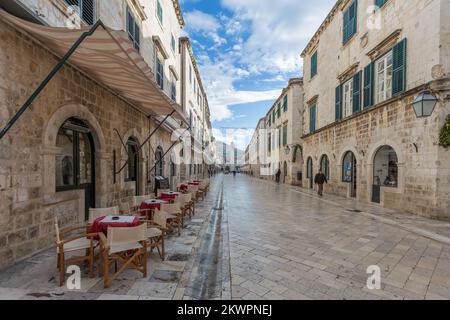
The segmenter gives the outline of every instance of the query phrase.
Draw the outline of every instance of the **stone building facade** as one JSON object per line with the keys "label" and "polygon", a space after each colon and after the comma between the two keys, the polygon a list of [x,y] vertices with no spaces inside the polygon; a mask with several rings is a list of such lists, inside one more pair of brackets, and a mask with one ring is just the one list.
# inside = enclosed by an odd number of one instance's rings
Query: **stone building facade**
{"label": "stone building facade", "polygon": [[253,176],[258,178],[262,178],[265,172],[261,170],[265,167],[265,163],[260,163],[265,160],[266,152],[266,141],[267,137],[266,132],[266,118],[264,117],[259,120],[254,133],[253,134],[249,144],[246,148],[244,155],[243,166],[242,164],[241,170],[248,175]]}
{"label": "stone building facade", "polygon": [[[154,193],[155,176],[176,177],[170,182],[174,184],[181,179],[180,172],[173,166],[170,149],[173,144],[172,135],[179,121],[171,118],[143,145],[150,133],[155,130],[161,121],[161,116],[146,113],[106,85],[88,73],[67,62],[57,73],[33,103],[0,142],[0,268],[6,267],[54,244],[54,218],[57,217],[62,228],[86,222],[88,207],[100,207],[121,206],[132,201],[133,196]],[[147,1],[144,9],[137,0],[117,1],[95,1],[95,17],[114,29],[128,31],[127,14],[131,14],[141,31],[138,44],[139,52],[154,74],[154,81],[160,85],[160,95],[166,96],[168,108],[181,103],[182,80],[175,76],[181,74],[181,58],[178,44],[184,22],[177,1],[161,0]],[[28,34],[0,19],[0,125],[1,129],[58,62],[58,58],[45,45]],[[18,7],[2,7],[14,15],[51,26],[65,27],[71,17],[67,2],[58,0],[44,1],[23,0]],[[169,151],[168,156],[160,162],[158,157]],[[89,25],[82,19],[81,26]],[[164,56],[157,61],[158,54]]]}
{"label": "stone building facade", "polygon": [[[304,61],[304,88],[305,92],[303,145],[305,181],[303,187],[314,188],[313,179],[319,169],[324,170],[329,179],[325,192],[356,198],[361,201],[375,203],[388,208],[399,209],[428,217],[450,219],[450,151],[439,146],[439,131],[445,124],[445,118],[450,112],[450,2],[437,0],[424,1],[416,0],[385,0],[377,1],[339,0],[302,53]],[[437,100],[435,109],[430,117],[417,117],[412,106],[414,100],[425,90],[429,90]]]}
{"label": "stone building facade", "polygon": [[282,93],[269,110],[265,117],[267,133],[267,162],[269,165],[269,175],[266,175],[262,178],[269,179],[273,179],[277,170],[281,169],[281,182],[295,185],[301,183],[301,172],[302,168],[301,149],[301,138],[303,127],[303,101],[304,97],[303,86],[303,79],[299,78],[290,79],[287,87],[283,89]]}

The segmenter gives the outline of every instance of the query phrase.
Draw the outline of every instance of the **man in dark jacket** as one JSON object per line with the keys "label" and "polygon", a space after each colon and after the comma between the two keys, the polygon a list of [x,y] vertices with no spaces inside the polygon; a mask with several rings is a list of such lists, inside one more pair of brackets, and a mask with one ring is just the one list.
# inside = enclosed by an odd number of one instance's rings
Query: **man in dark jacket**
{"label": "man in dark jacket", "polygon": [[318,186],[318,192],[319,196],[323,196],[323,189],[324,183],[328,183],[327,182],[326,176],[323,174],[322,170],[319,170],[319,172],[315,177],[315,184],[319,185]]}
{"label": "man in dark jacket", "polygon": [[276,177],[275,175],[276,179],[276,182],[279,183],[280,183],[281,170],[279,168],[276,173]]}

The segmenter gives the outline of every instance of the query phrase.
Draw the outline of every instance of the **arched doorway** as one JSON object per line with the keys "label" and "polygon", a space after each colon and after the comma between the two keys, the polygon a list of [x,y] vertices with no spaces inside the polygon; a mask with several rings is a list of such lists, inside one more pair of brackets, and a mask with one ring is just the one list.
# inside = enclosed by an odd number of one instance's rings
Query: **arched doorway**
{"label": "arched doorway", "polygon": [[57,134],[56,144],[58,151],[55,164],[56,192],[72,190],[85,190],[85,218],[88,219],[89,215],[89,208],[95,208],[95,150],[94,141],[89,126],[84,122],[76,118],[68,118],[60,128]]}
{"label": "arched doorway", "polygon": [[312,189],[313,189],[314,185],[313,176],[313,161],[311,157],[310,156],[307,160],[307,179],[309,179],[309,188]]}
{"label": "arched doorway", "polygon": [[323,155],[321,158],[320,163],[320,168],[328,181],[330,178],[330,174],[329,159],[327,155]]}
{"label": "arched doorway", "polygon": [[377,203],[381,203],[381,187],[398,188],[398,159],[396,151],[392,147],[388,146],[381,146],[375,154],[373,164],[373,179],[372,198],[372,202]]}
{"label": "arched doorway", "polygon": [[343,159],[342,168],[342,181],[345,182],[350,183],[350,196],[354,198],[358,197],[357,196],[357,161],[355,156],[353,152],[349,151],[347,152],[346,152]]}

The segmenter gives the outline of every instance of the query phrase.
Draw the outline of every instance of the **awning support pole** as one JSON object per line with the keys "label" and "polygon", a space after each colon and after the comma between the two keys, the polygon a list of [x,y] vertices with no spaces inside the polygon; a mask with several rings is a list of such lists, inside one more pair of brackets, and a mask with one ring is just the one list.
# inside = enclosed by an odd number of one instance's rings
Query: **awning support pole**
{"label": "awning support pole", "polygon": [[104,27],[103,21],[98,20],[92,27],[89,31],[83,33],[80,37],[72,46],[69,50],[58,63],[44,80],[17,112],[9,121],[5,127],[0,131],[0,141],[16,122],[21,116],[30,106],[50,81],[64,65],[71,56],[87,37],[92,36],[95,31],[101,26]]}
{"label": "awning support pole", "polygon": [[[140,152],[140,151],[143,147],[167,120],[167,119],[175,113],[175,111],[174,109],[171,113],[166,116],[150,134],[138,148],[133,154],[133,156],[134,156]],[[119,174],[124,170],[127,165],[129,161],[129,157],[124,164],[119,170],[120,171],[115,172],[114,175],[118,175]],[[119,137],[122,143],[122,145],[124,145],[126,151],[126,148],[123,141],[119,134]]]}

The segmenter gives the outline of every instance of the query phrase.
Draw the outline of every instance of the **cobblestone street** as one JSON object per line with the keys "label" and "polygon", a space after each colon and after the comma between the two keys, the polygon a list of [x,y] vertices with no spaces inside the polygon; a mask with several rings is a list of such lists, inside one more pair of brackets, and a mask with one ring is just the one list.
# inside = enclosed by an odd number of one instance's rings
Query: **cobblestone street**
{"label": "cobblestone street", "polygon": [[[234,176],[218,176],[212,180],[211,190],[205,200],[197,206],[195,217],[188,223],[181,236],[171,235],[167,242],[167,261],[161,262],[155,252],[150,256],[148,277],[144,279],[136,271],[128,270],[106,290],[100,278],[91,279],[83,274],[81,291],[57,287],[56,255],[54,249],[47,250],[0,273],[0,299],[251,299],[450,299],[450,240],[448,236],[449,224],[397,212],[329,195],[320,200],[312,191],[238,175]],[[365,287],[369,276],[366,271],[371,264],[381,267],[381,290],[370,290]]]}

